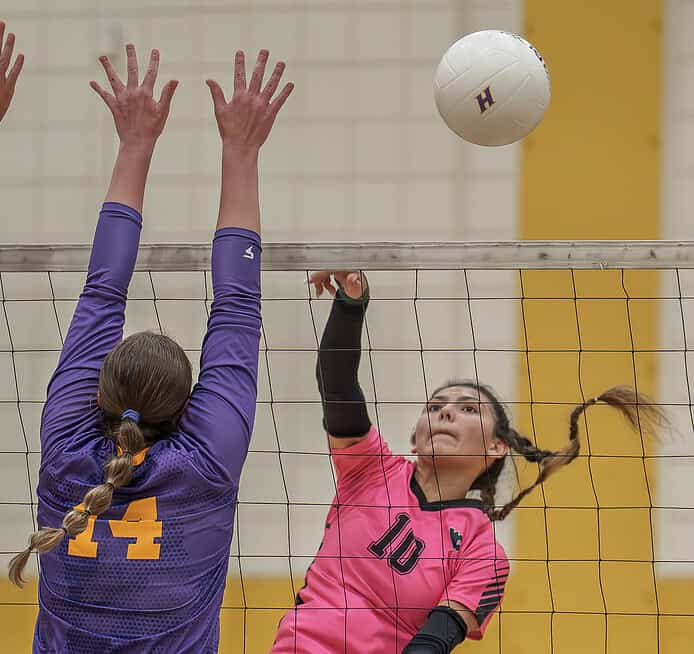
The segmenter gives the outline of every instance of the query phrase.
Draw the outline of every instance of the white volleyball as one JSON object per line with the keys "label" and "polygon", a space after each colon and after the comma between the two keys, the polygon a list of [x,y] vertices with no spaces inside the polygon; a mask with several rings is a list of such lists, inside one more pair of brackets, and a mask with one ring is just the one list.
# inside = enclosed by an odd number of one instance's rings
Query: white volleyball
{"label": "white volleyball", "polygon": [[528,41],[516,34],[495,30],[487,30],[469,34],[457,41],[445,52],[436,71],[434,93],[438,111],[450,129],[464,139],[477,145],[498,146],[510,144],[528,135],[542,120],[550,101],[551,89],[548,69],[541,55]]}

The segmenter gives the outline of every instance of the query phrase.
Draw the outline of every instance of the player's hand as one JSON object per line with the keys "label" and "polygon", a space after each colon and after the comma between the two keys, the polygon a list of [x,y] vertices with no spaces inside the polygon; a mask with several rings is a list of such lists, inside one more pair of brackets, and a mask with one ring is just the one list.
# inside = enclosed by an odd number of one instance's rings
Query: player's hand
{"label": "player's hand", "polygon": [[164,127],[169,114],[171,103],[178,81],[172,79],[163,88],[159,101],[154,99],[154,86],[156,81],[159,63],[159,52],[152,49],[149,65],[141,85],[138,81],[138,65],[135,47],[129,43],[126,47],[127,59],[127,83],[123,83],[114,69],[107,56],[101,56],[99,60],[103,66],[114,94],[106,92],[96,81],[91,81],[90,85],[100,96],[111,111],[120,140],[123,146],[153,147]]}
{"label": "player's hand", "polygon": [[333,281],[342,288],[344,293],[349,297],[353,299],[360,299],[368,288],[368,281],[364,272],[357,271],[319,271],[311,274],[309,278],[309,283],[313,284],[317,297],[320,297],[324,291],[328,291],[331,296],[335,296],[337,289],[333,283]]}
{"label": "player's hand", "polygon": [[214,111],[223,144],[245,150],[258,150],[267,139],[277,115],[294,88],[293,83],[286,83],[278,95],[273,99],[285,69],[285,63],[281,61],[277,63],[265,87],[261,90],[265,68],[270,53],[266,50],[260,50],[250,81],[246,84],[245,56],[243,51],[237,51],[235,58],[234,89],[231,101],[227,103],[222,89],[216,81],[207,79],[207,84],[210,89],[214,105]]}
{"label": "player's hand", "polygon": [[2,120],[10,105],[14,92],[16,83],[23,66],[24,60],[24,55],[20,54],[17,56],[13,66],[7,73],[10,66],[15,40],[15,34],[9,33],[3,45],[5,27],[5,23],[0,20],[0,121]]}

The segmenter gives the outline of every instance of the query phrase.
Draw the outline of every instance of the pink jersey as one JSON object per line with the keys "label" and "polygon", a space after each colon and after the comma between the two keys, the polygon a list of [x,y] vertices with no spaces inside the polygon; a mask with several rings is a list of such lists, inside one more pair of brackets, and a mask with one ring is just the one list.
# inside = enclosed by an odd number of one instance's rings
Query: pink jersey
{"label": "pink jersey", "polygon": [[509,564],[503,549],[495,540],[494,528],[477,499],[428,503],[414,477],[415,464],[392,452],[373,426],[365,439],[349,448],[331,451],[337,478],[337,493],[327,517],[323,541],[306,575],[306,584],[297,595],[295,607],[286,613],[280,624],[271,654],[399,654],[425,622],[431,609],[447,600],[459,602],[476,615],[480,629],[467,635],[471,639],[480,639],[495,609],[499,606],[509,572]]}

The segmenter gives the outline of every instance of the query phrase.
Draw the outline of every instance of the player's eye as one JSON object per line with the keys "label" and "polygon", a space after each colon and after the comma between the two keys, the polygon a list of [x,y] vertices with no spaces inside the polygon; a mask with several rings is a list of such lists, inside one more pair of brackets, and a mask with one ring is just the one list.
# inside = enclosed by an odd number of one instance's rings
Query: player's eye
{"label": "player's eye", "polygon": [[461,406],[461,411],[471,413],[477,413],[477,407],[471,404],[467,404],[462,407]]}
{"label": "player's eye", "polygon": [[432,412],[439,410],[441,407],[441,405],[436,403],[429,403],[427,406],[427,411],[431,413]]}

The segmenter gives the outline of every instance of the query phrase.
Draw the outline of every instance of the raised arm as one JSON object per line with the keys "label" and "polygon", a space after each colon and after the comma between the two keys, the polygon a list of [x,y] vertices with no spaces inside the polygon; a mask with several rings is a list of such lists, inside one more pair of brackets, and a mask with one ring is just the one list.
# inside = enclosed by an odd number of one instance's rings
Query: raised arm
{"label": "raised arm", "polygon": [[199,379],[180,423],[180,437],[188,448],[193,450],[202,469],[208,476],[225,484],[237,485],[249,445],[255,414],[260,326],[260,217],[258,183],[258,155],[271,130],[278,112],[291,92],[294,85],[288,83],[273,101],[285,67],[283,62],[278,63],[264,88],[262,84],[268,53],[265,49],[259,55],[250,81],[247,86],[244,53],[236,52],[233,97],[228,104],[219,83],[208,80],[222,144],[222,178],[219,214],[212,249],[212,277],[214,298],[202,349]]}
{"label": "raised arm", "polygon": [[113,94],[107,92],[94,80],[89,84],[99,95],[111,111],[120,141],[118,154],[105,202],[118,202],[142,213],[145,185],[155,144],[162,132],[169,114],[172,99],[178,83],[173,79],[164,86],[159,102],[154,99],[154,88],[159,68],[159,53],[157,49],[151,52],[149,66],[141,85],[138,79],[139,72],[135,47],[130,43],[126,46],[127,60],[127,81],[124,85],[106,55],[99,58],[109,80]]}
{"label": "raised arm", "polygon": [[15,35],[10,32],[4,42],[5,23],[0,20],[0,122],[3,119],[10,105],[14,92],[16,83],[24,63],[24,54],[19,54],[16,58],[14,64],[10,70],[10,66],[15,40]]}
{"label": "raised arm", "polygon": [[248,229],[260,235],[260,216],[258,186],[258,156],[260,148],[268,137],[278,113],[293,90],[293,84],[288,82],[273,101],[273,97],[286,67],[283,61],[278,62],[265,87],[261,90],[265,68],[270,52],[261,49],[250,82],[246,85],[245,57],[242,51],[236,52],[234,78],[234,91],[231,101],[227,103],[221,86],[214,80],[207,81],[212,97],[215,115],[222,143],[222,178],[220,204],[217,226],[217,230],[232,227]]}
{"label": "raised arm", "polygon": [[165,124],[176,82],[169,82],[164,88],[159,103],[152,98],[159,58],[157,50],[152,52],[148,71],[142,84],[138,86],[138,71],[135,47],[127,45],[128,84],[123,84],[106,56],[100,58],[113,90],[113,95],[105,91],[95,82],[90,83],[112,112],[120,144],[109,188],[96,227],[86,282],[77,304],[62,350],[58,365],[49,383],[41,424],[42,456],[45,460],[58,445],[65,446],[77,428],[82,430],[96,424],[98,417],[96,406],[99,373],[105,356],[122,339],[127,291],[136,260],[141,226],[141,213],[146,179],[154,146]]}
{"label": "raised arm", "polygon": [[[362,440],[367,434],[371,426],[363,393],[358,381],[358,370],[361,353],[361,335],[364,318],[368,304],[368,283],[363,272],[330,271],[312,273],[310,279],[319,297],[325,289],[334,297],[331,313],[325,327],[319,348],[316,369],[316,376],[323,405],[324,426],[329,435],[330,449],[344,449]],[[331,276],[336,280],[338,290],[332,285]]]}

